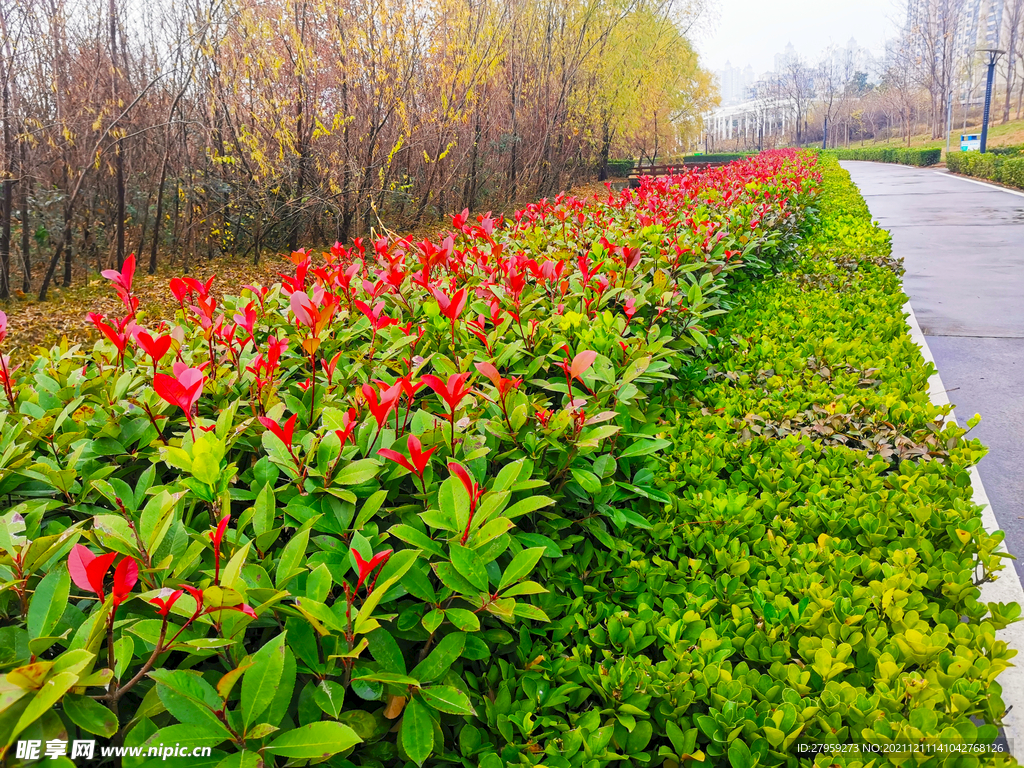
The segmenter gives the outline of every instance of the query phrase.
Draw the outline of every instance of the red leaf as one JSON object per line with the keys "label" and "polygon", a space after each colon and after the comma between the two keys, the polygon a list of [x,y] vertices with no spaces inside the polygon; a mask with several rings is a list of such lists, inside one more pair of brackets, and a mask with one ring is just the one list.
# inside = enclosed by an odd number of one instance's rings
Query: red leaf
{"label": "red leaf", "polygon": [[172,339],[169,335],[160,337],[155,339],[148,333],[144,332],[138,332],[136,339],[139,345],[155,362],[159,362],[167,353],[171,345]]}
{"label": "red leaf", "polygon": [[219,522],[216,531],[209,534],[212,542],[215,546],[219,547],[221,543],[231,515],[225,515]]}
{"label": "red leaf", "polygon": [[103,581],[113,561],[117,557],[116,553],[108,553],[94,558],[86,567],[86,572],[91,589],[90,590],[99,596],[101,601],[105,599],[105,594],[103,588]]}
{"label": "red leaf", "polygon": [[308,295],[303,292],[295,291],[290,298],[290,307],[297,320],[302,324],[308,327],[312,327],[315,321],[314,314],[317,314],[312,302]]}
{"label": "red leaf", "polygon": [[268,429],[290,448],[292,447],[293,443],[294,430],[297,414],[293,414],[285,423],[283,427],[268,417],[259,417],[259,421],[264,427]]}
{"label": "red leaf", "polygon": [[114,575],[113,595],[115,606],[123,602],[138,581],[138,563],[133,559],[129,557],[125,557],[119,563],[115,570]]}
{"label": "red leaf", "polygon": [[577,379],[592,366],[597,356],[597,351],[583,351],[576,355],[571,363],[570,374],[571,378]]}
{"label": "red leaf", "polygon": [[501,377],[494,365],[488,362],[475,363],[475,366],[479,372],[488,378],[496,388],[500,388]]}
{"label": "red leaf", "polygon": [[154,378],[154,389],[158,396],[170,404],[180,407],[186,411],[188,407],[188,394],[176,378],[166,374],[156,374]]}
{"label": "red leaf", "polygon": [[387,561],[393,552],[391,549],[384,551],[372,556],[369,561],[365,561],[357,550],[351,549],[357,563],[359,574],[356,590],[358,590],[377,566]]}
{"label": "red leaf", "polygon": [[418,475],[420,474],[410,460],[400,453],[394,450],[382,448],[376,452],[381,456],[394,462],[411,472]]}
{"label": "red leaf", "polygon": [[[158,614],[162,616],[167,616],[174,604],[184,592],[181,588],[170,593],[166,598],[156,597],[150,599],[148,602],[159,607]],[[170,591],[165,589],[165,592]]]}
{"label": "red leaf", "polygon": [[90,582],[87,569],[89,564],[95,559],[95,555],[86,547],[80,544],[76,544],[69,553],[68,562],[68,568],[72,581],[80,588],[86,591],[95,592]]}

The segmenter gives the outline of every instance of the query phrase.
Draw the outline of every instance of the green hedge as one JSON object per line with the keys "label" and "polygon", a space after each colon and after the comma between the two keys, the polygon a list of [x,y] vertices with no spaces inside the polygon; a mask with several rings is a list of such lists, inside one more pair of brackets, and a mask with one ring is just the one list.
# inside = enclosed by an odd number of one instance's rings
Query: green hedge
{"label": "green hedge", "polygon": [[[362,423],[348,447],[349,411],[331,405],[324,436],[280,413],[310,414],[296,385],[261,423],[227,402],[236,365],[212,371],[196,415],[167,410],[143,391],[150,369],[119,357],[87,361],[65,346],[34,362],[18,411],[0,415],[0,490],[30,496],[0,526],[0,573],[6,626],[0,627],[1,733],[37,739],[87,732],[109,738],[119,727],[117,716],[71,686],[103,692],[111,677],[91,668],[91,657],[113,638],[111,665],[125,678],[164,641],[160,628],[202,618],[120,704],[125,744],[224,745],[206,765],[283,767],[311,760],[337,768],[421,766],[592,768],[699,765],[727,768],[810,765],[800,743],[992,742],[1005,708],[998,679],[1014,654],[994,634],[1019,616],[1020,606],[981,604],[978,585],[1006,568],[972,498],[968,470],[985,452],[929,401],[927,366],[904,326],[899,266],[848,175],[824,155],[818,211],[805,219],[795,262],[782,259],[811,182],[799,184],[792,206],[746,251],[724,247],[720,263],[663,258],[660,224],[644,230],[653,254],[630,267],[639,298],[622,305],[629,318],[575,312],[589,295],[538,288],[521,306],[535,332],[515,338],[508,318],[472,349],[476,363],[510,330],[501,368],[516,380],[482,370],[471,394],[488,416],[479,434],[452,416],[451,429],[418,406],[412,421],[429,450],[461,457],[460,480],[427,454],[425,475],[366,459],[368,441],[393,440],[388,420]],[[76,539],[126,555],[151,548],[137,574],[144,583],[92,601],[81,594],[104,590],[64,553]],[[444,366],[449,323],[431,307],[414,351]],[[702,358],[690,354],[696,322],[674,327],[665,294],[678,278],[692,313],[718,319],[700,324]],[[542,424],[524,426],[519,414],[557,397],[587,409],[574,439],[572,422],[545,409]],[[362,343],[381,356],[410,348],[406,331],[391,325]],[[262,299],[281,339],[295,332],[276,288]],[[719,218],[711,202],[691,209],[714,225],[765,209],[745,200]],[[739,256],[752,278],[725,294],[714,282]],[[555,218],[549,228],[531,227],[516,244],[547,248],[562,228]],[[373,573],[376,558],[384,559],[363,600],[346,604],[348,580]],[[764,172],[740,179],[731,193],[779,192]],[[341,326],[327,343],[351,351],[375,310],[351,330]],[[890,761],[821,754],[815,765],[878,766]],[[337,389],[374,356],[369,351],[335,369]],[[281,359],[292,381],[304,375],[302,358],[294,343]],[[604,350],[580,364],[561,353],[563,342]],[[169,591],[186,578],[205,589],[198,599]],[[501,470],[488,471],[487,447],[502,441]],[[613,366],[617,350],[638,352],[620,377]],[[185,352],[198,361],[206,340],[195,331]],[[152,464],[140,477],[114,477],[142,460]],[[169,620],[155,608],[181,597]],[[251,310],[224,302],[241,324]],[[217,529],[211,509],[234,510]],[[381,405],[370,384],[361,408]],[[209,475],[223,488],[206,502]]]}
{"label": "green hedge", "polygon": [[1002,156],[1016,157],[1024,154],[1024,145],[1019,146],[1008,146],[987,148],[986,152]]}
{"label": "green hedge", "polygon": [[941,157],[941,149],[892,148],[888,147],[866,147],[862,148],[839,148],[825,151],[840,160],[858,160],[901,164],[924,167],[937,164]]}
{"label": "green hedge", "polygon": [[[662,166],[674,166],[681,167],[711,162],[716,163],[726,163],[747,158],[758,153],[713,153],[705,155],[702,154],[670,157],[657,159],[655,165]],[[644,166],[650,163],[637,163],[630,168]]]}
{"label": "green hedge", "polygon": [[1002,183],[1019,188],[1024,189],[1024,157],[1020,158],[1008,158],[1004,160],[1001,169],[1001,179]]}
{"label": "green hedge", "polygon": [[634,161],[630,159],[621,159],[617,160],[609,160],[607,164],[607,169],[609,177],[620,178],[628,177],[635,165]]}
{"label": "green hedge", "polygon": [[[597,563],[617,563],[632,529],[649,531],[670,497],[652,487],[665,447],[662,419],[680,393],[669,386],[710,347],[708,334],[746,285],[792,259],[817,188],[814,156],[783,149],[676,183],[644,178],[637,193],[542,199],[507,219],[457,214],[435,241],[391,238],[290,254],[294,267],[276,285],[242,287],[242,296],[212,293],[212,284],[177,276],[168,285],[180,304],[172,330],[151,317],[134,291],[135,257],[106,273],[122,303],[120,312],[89,317],[104,337],[89,350],[64,343],[22,362],[0,355],[0,765],[21,768],[11,743],[99,737],[132,747],[167,745],[216,748],[204,766],[283,768],[328,759],[332,768],[537,765],[597,768],[629,758],[643,765],[670,743],[660,729],[656,738],[641,693],[604,712],[605,690],[592,662],[558,691],[536,676],[572,674],[559,644],[569,636],[574,647],[605,626],[619,643],[619,620],[603,612],[588,626],[574,622],[597,584],[613,577]],[[7,316],[0,310],[0,352],[6,352]],[[612,733],[615,721],[630,723],[626,736]]]}
{"label": "green hedge", "polygon": [[971,152],[950,153],[947,157],[946,162],[947,167],[951,172],[995,181],[1011,186],[1024,189],[1024,157],[1019,157],[1009,154],[999,155],[989,152],[983,153],[973,151]]}
{"label": "green hedge", "polygon": [[710,154],[702,154],[688,155],[680,159],[685,163],[689,164],[707,162],[729,162],[745,158],[757,153],[712,153]]}
{"label": "green hedge", "polygon": [[[827,743],[954,740],[979,744],[992,743],[1005,708],[997,678],[1014,653],[995,641],[995,631],[1019,617],[1020,607],[980,603],[974,568],[986,579],[1005,566],[993,552],[1003,535],[985,533],[966,471],[985,451],[955,426],[939,427],[944,412],[928,400],[929,367],[909,337],[903,317],[899,265],[891,256],[888,234],[873,225],[864,202],[833,158],[822,157],[823,193],[817,225],[798,267],[775,280],[756,282],[712,334],[712,358],[678,384],[671,406],[653,412],[669,445],[638,471],[665,507],[613,550],[578,543],[573,562],[589,576],[579,585],[570,570],[552,572],[545,586],[581,591],[547,636],[521,634],[514,658],[487,680],[495,693],[473,735],[496,729],[518,744],[535,744],[535,762],[553,766],[607,766],[602,749],[613,749],[627,766],[791,766],[812,764],[798,750],[802,741]],[[587,760],[562,758],[580,728],[596,728],[583,745]],[[814,765],[888,765],[856,755],[820,757]]]}

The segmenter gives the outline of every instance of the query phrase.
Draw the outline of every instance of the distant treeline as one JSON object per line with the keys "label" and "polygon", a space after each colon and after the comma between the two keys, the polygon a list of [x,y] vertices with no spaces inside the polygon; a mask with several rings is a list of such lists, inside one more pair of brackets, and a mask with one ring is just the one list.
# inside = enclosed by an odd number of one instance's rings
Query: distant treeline
{"label": "distant treeline", "polygon": [[553,194],[576,179],[608,176],[608,158],[676,151],[681,139],[696,130],[714,92],[685,34],[701,7],[668,0],[194,0],[162,3],[139,0],[22,0],[4,7],[1,51],[3,183],[0,213],[0,298],[17,285],[45,296],[55,279],[69,285],[74,271],[118,265],[133,250],[152,271],[168,253],[183,264],[227,252],[259,258],[261,252],[350,239],[382,227],[417,226],[447,211],[505,205],[519,199]]}

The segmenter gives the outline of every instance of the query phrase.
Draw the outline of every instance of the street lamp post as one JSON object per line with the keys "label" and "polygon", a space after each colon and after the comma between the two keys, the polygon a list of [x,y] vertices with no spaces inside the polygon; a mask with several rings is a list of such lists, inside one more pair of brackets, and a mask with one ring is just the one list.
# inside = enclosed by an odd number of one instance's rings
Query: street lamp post
{"label": "street lamp post", "polygon": [[950,149],[950,143],[952,128],[952,106],[953,94],[951,89],[948,95],[947,111],[946,152],[947,156],[948,156]]}
{"label": "street lamp post", "polygon": [[989,49],[979,49],[979,53],[985,53],[988,55],[986,92],[984,105],[983,120],[980,147],[980,152],[985,154],[987,145],[988,124],[990,115],[991,97],[994,75],[995,63],[998,58],[1004,51],[994,48]]}

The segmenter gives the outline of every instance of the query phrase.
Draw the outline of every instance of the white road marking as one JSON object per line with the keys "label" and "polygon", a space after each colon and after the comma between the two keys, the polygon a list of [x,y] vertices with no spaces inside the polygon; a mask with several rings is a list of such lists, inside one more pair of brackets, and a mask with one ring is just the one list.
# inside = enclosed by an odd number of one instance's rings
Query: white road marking
{"label": "white road marking", "polygon": [[[1002,688],[1002,698],[1006,707],[1011,710],[1003,719],[1004,732],[1010,746],[1019,752],[1024,740],[1024,622],[1015,622],[997,633],[997,637],[1018,653],[1014,664],[1000,674],[998,681]],[[1024,590],[1011,559],[1005,559],[1006,568],[1000,572],[994,581],[982,585],[980,602],[1010,603],[1015,602],[1024,606]],[[929,378],[929,393],[932,403],[941,406],[950,403],[939,373],[937,365],[918,322],[909,299],[902,309],[909,314],[907,321],[912,341],[919,346],[924,359],[935,366],[936,372]],[[983,507],[982,520],[985,529],[989,532],[1001,530],[983,485],[977,466],[972,466],[970,472],[974,503]],[[957,424],[954,411],[949,418]],[[1000,551],[1006,551],[1005,543],[1000,546]]]}
{"label": "white road marking", "polygon": [[983,186],[987,188],[1024,197],[1024,192],[1011,189],[979,180],[966,177],[948,172],[938,171],[933,172],[947,178],[955,179]]}

